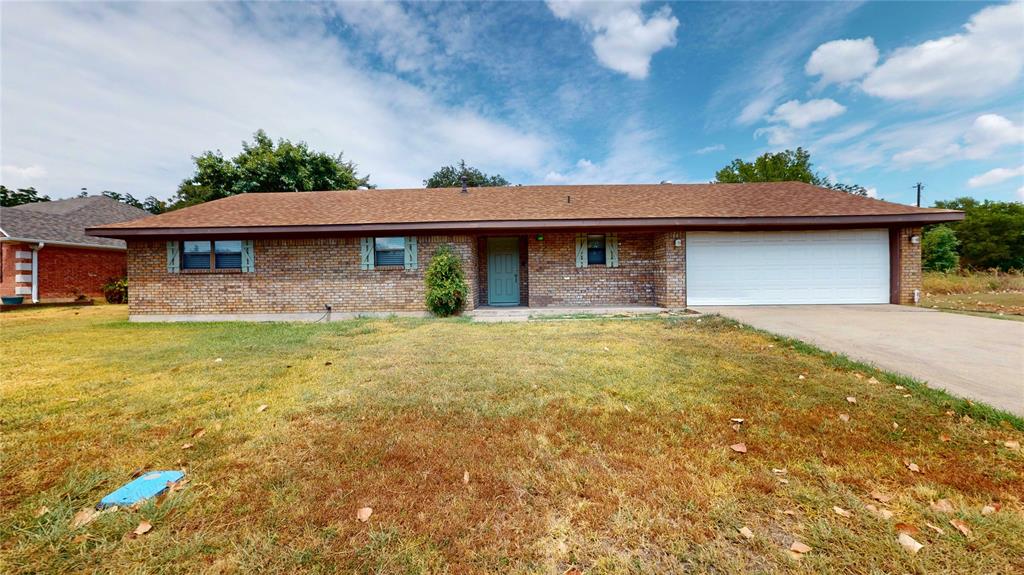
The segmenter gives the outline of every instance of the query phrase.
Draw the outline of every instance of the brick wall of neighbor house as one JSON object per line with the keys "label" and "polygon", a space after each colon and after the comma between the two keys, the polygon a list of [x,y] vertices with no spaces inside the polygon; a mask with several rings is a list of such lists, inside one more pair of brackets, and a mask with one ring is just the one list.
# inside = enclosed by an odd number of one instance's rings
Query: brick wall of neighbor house
{"label": "brick wall of neighbor house", "polygon": [[[686,283],[685,279],[686,267],[686,255],[685,233],[680,231],[655,234],[653,241],[653,256],[656,263],[655,288],[655,300],[658,306],[670,308],[683,308],[686,304]],[[675,245],[676,240],[680,240],[680,246]]]}
{"label": "brick wall of neighbor house", "polygon": [[[41,301],[72,299],[80,295],[92,297],[102,297],[102,286],[113,278],[124,276],[127,271],[127,256],[123,250],[104,250],[46,245],[38,253],[38,265],[39,297]],[[31,245],[11,242],[2,242],[2,280],[0,290],[1,295],[27,295],[31,285]],[[15,294],[20,285],[25,294]],[[19,252],[26,257],[17,258]]]}
{"label": "brick wall of neighbor house", "polygon": [[467,309],[475,308],[477,245],[475,238],[467,236],[420,236],[418,240],[418,270],[407,270],[399,266],[360,270],[360,238],[272,239],[254,241],[255,271],[251,273],[191,272],[167,273],[166,268],[166,243],[162,241],[129,241],[129,310],[132,315],[189,314],[237,314],[306,313],[323,311],[325,304],[330,304],[334,312],[356,312],[425,311],[424,272],[438,246],[449,243],[462,259],[470,291]]}
{"label": "brick wall of neighbor house", "polygon": [[528,238],[530,284],[529,307],[636,305],[656,306],[655,285],[659,266],[655,260],[654,235],[649,233],[619,233],[619,267],[611,268],[601,265],[576,268],[575,263],[575,233],[545,233],[542,241],[533,236]]}
{"label": "brick wall of neighbor house", "polygon": [[922,290],[922,262],[921,243],[915,244],[911,243],[910,237],[916,235],[922,237],[922,228],[914,227],[910,228],[901,228],[898,233],[900,254],[900,279],[899,304],[914,305],[914,290]]}

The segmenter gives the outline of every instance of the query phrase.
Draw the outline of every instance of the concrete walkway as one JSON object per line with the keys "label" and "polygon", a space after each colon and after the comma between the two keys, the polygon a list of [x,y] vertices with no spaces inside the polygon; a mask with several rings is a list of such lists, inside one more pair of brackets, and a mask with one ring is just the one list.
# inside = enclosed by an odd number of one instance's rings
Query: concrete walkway
{"label": "concrete walkway", "polygon": [[465,314],[476,321],[483,322],[525,322],[532,318],[567,316],[630,317],[641,315],[660,314],[683,314],[683,311],[650,306],[583,307],[561,307],[533,308],[516,306],[500,307],[480,307]]}
{"label": "concrete walkway", "polygon": [[807,306],[700,306],[697,310],[706,313],[716,313],[764,330],[805,341],[827,350],[842,353],[854,359],[871,363],[881,368],[913,377],[962,397],[981,401],[1020,415],[1024,415],[1024,322],[977,317],[906,306],[882,305],[811,305]]}

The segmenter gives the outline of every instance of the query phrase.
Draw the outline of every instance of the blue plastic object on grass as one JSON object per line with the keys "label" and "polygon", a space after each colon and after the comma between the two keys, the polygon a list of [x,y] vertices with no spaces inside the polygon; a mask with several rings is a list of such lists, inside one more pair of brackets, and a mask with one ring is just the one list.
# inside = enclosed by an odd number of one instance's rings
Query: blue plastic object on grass
{"label": "blue plastic object on grass", "polygon": [[184,472],[176,470],[154,471],[148,472],[126,484],[101,499],[96,508],[102,509],[114,506],[129,506],[135,503],[158,495],[168,489],[168,484],[177,482],[184,477]]}

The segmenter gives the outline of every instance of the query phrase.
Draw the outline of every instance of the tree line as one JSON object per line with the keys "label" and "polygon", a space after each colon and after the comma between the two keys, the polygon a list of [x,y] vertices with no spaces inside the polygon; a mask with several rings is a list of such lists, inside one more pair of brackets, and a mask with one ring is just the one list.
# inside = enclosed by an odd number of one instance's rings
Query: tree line
{"label": "tree line", "polygon": [[[332,190],[374,188],[369,176],[359,176],[355,162],[345,160],[341,153],[335,155],[313,150],[304,142],[294,143],[286,139],[273,140],[260,129],[236,156],[227,158],[219,151],[207,151],[193,157],[194,173],[181,182],[172,198],[165,201],[152,196],[140,200],[127,193],[103,191],[102,195],[156,214],[243,193]],[[966,213],[965,221],[927,227],[923,239],[923,266],[930,270],[949,271],[962,267],[974,269],[1024,269],[1024,204],[1009,202],[978,201],[968,197],[935,202],[935,207],[962,210]],[[867,196],[867,191],[862,185],[836,182],[814,170],[809,151],[799,147],[794,150],[763,154],[750,162],[737,158],[716,172],[714,183],[799,181],[860,196]],[[422,182],[426,188],[508,186],[513,184],[500,174],[490,175],[461,161],[455,165],[443,166]],[[0,205],[9,206],[51,199],[31,187],[12,190],[0,185]]]}

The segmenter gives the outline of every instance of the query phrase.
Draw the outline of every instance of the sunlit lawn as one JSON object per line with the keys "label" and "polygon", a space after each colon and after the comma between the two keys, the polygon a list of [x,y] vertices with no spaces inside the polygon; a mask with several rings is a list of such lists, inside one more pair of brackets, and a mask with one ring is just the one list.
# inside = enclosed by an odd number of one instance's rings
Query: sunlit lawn
{"label": "sunlit lawn", "polygon": [[[20,311],[0,317],[4,345],[0,382],[0,572],[167,572],[562,573],[574,566],[586,573],[796,572],[903,573],[1010,573],[1024,568],[1024,454],[1010,446],[1022,440],[1022,420],[925,389],[919,385],[715,318],[551,321],[514,324],[474,324],[459,320],[367,320],[321,324],[128,324],[121,306]],[[107,514],[74,531],[68,520],[141,470],[186,468],[190,484],[158,503]],[[897,543],[898,529],[911,530],[924,549],[912,556]],[[123,537],[144,519],[154,524],[151,532],[133,539]],[[795,540],[812,548],[798,560],[786,553]],[[929,508],[939,499],[950,500],[952,513]],[[866,509],[869,503],[894,514],[887,520]],[[374,510],[366,523],[355,518],[363,506]],[[971,532],[965,537],[949,520],[962,520]],[[885,503],[870,498],[872,491],[893,497]],[[729,418],[745,419],[736,432]],[[728,448],[744,442],[745,455]]]}

